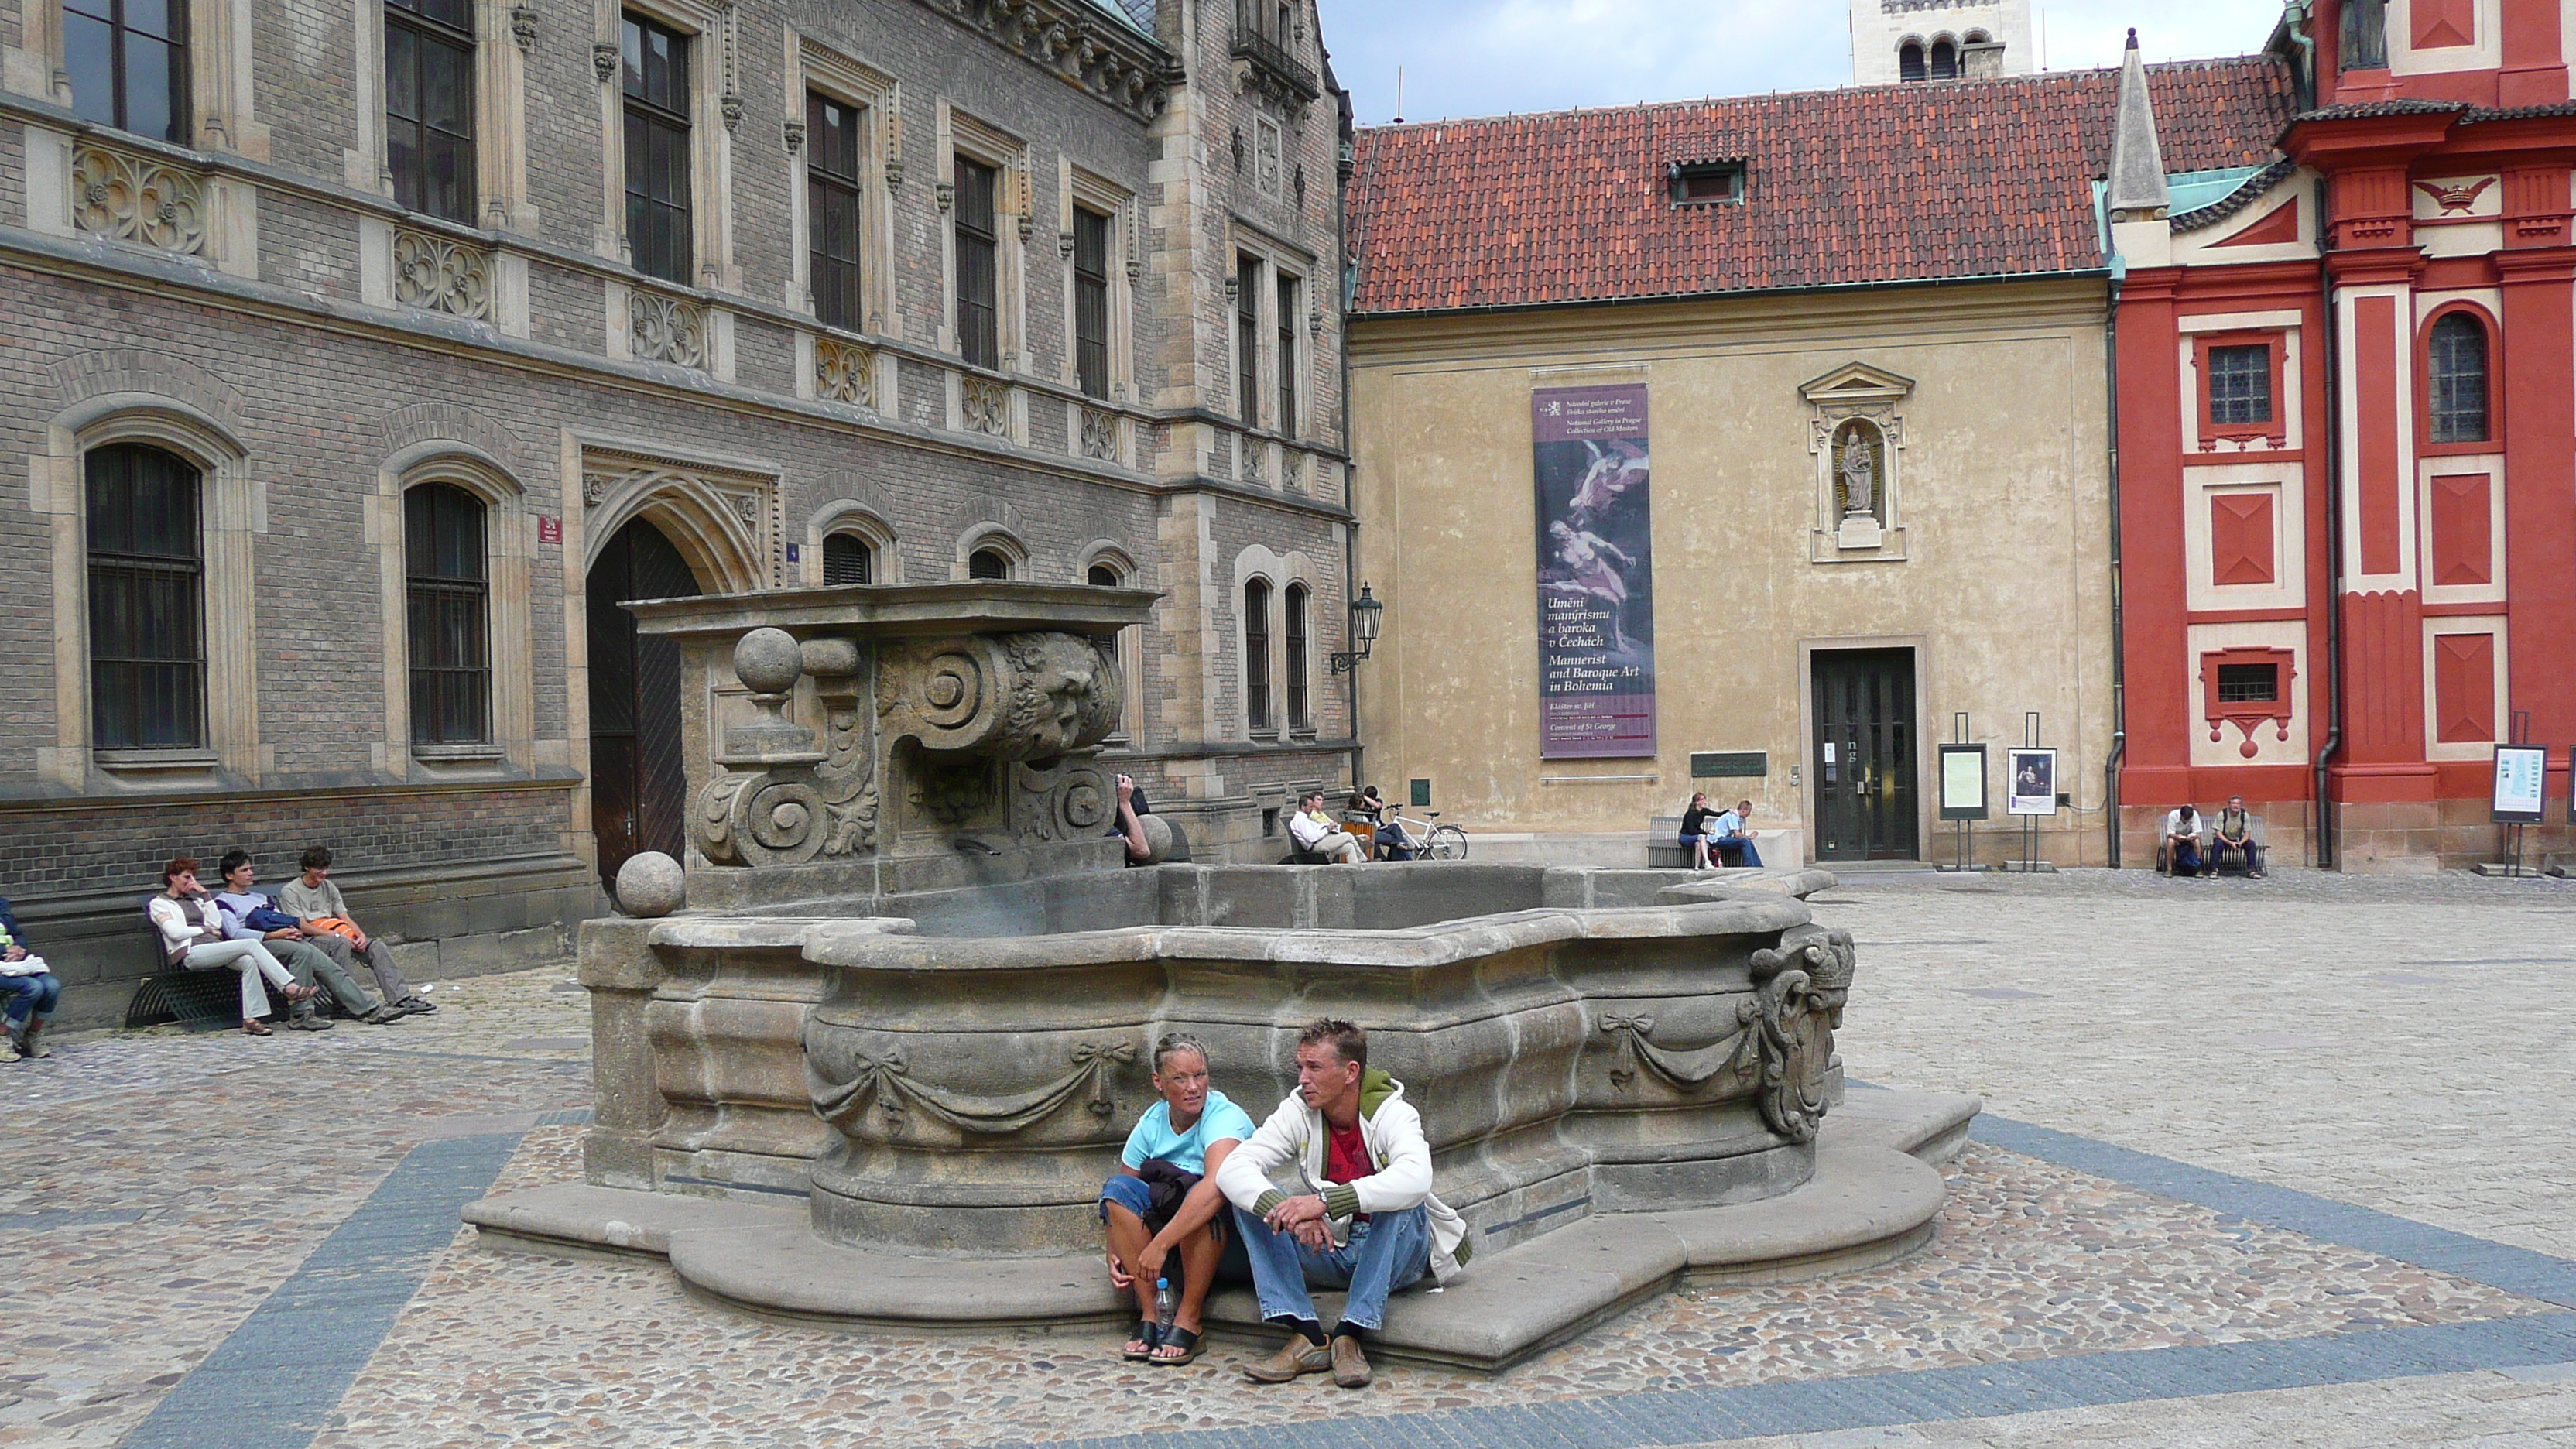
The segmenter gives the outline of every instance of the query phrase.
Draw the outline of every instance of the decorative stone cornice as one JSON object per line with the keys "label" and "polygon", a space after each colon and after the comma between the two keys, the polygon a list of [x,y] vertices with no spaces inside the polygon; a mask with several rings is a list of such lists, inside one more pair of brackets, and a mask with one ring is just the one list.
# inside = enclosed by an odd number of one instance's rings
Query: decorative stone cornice
{"label": "decorative stone cornice", "polygon": [[1153,40],[1114,21],[1085,0],[919,0],[925,6],[1078,85],[1087,92],[1143,121],[1161,113],[1171,88],[1183,79],[1178,61]]}

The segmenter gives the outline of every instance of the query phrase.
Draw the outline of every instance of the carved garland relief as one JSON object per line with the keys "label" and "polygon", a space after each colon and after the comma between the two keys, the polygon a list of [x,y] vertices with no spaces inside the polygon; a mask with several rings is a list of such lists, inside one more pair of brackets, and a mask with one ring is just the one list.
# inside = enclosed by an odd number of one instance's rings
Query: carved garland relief
{"label": "carved garland relief", "polygon": [[1752,1087],[1765,1122],[1779,1135],[1795,1143],[1812,1142],[1829,1106],[1826,1096],[1834,1039],[1856,970],[1856,949],[1849,931],[1808,926],[1788,931],[1779,948],[1756,951],[1749,960],[1754,993],[1738,1005],[1736,1030],[1704,1047],[1685,1049],[1662,1046],[1652,1041],[1653,1016],[1604,1012],[1596,1020],[1597,1029],[1615,1038],[1609,1080],[1622,1093],[1634,1090],[1641,1075],[1650,1075],[1670,1090],[1687,1094]]}

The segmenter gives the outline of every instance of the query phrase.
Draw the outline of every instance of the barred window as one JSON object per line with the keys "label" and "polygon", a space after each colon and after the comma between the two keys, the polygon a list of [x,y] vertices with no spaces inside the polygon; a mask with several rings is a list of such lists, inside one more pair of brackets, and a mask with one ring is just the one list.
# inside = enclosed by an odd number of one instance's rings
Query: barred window
{"label": "barred window", "polygon": [[685,285],[692,281],[689,38],[652,21],[627,14],[622,25],[626,210],[627,237],[635,269],[645,274]]}
{"label": "barred window", "polygon": [[1929,78],[1934,79],[1956,79],[1958,74],[1956,49],[1952,42],[1945,38],[1934,41],[1929,58]]}
{"label": "barred window", "polygon": [[1109,395],[1109,248],[1110,220],[1106,215],[1078,208],[1074,214],[1074,257],[1076,359],[1078,384],[1085,394],[1102,399]]}
{"label": "barred window", "polygon": [[2279,667],[2275,664],[2219,664],[2217,672],[2218,699],[2221,703],[2236,702],[2271,702],[2279,700]]}
{"label": "barred window", "polygon": [[974,551],[968,559],[968,578],[978,580],[1008,580],[1012,575],[1011,559],[999,549],[983,548]]}
{"label": "barred window", "polygon": [[2271,347],[2267,344],[2210,347],[2208,357],[2209,421],[2216,426],[2261,424],[2273,421]]}
{"label": "barred window", "polygon": [[868,541],[852,534],[836,533],[825,537],[823,550],[824,582],[827,586],[863,585],[872,583],[874,569],[873,550]]}
{"label": "barred window", "polygon": [[819,94],[808,93],[809,282],[817,317],[826,324],[853,330],[863,329],[865,318],[862,281],[864,207],[860,176],[863,110]]}
{"label": "barred window", "polygon": [[1308,674],[1310,592],[1303,584],[1291,584],[1284,595],[1285,676],[1288,723],[1292,731],[1313,729]]}
{"label": "barred window", "polygon": [[1924,81],[1928,74],[1923,48],[1918,42],[1907,42],[1900,48],[1899,57],[1900,80],[1908,82]]}
{"label": "barred window", "polygon": [[2477,442],[2489,439],[2487,331],[2475,316],[2456,311],[2440,318],[2433,327],[2428,351],[2431,439],[2434,443]]}
{"label": "barred window", "polygon": [[412,741],[416,745],[489,744],[491,675],[488,629],[488,584],[485,504],[468,492],[449,484],[426,484],[409,489],[404,498]]}
{"label": "barred window", "polygon": [[1115,566],[1105,563],[1095,563],[1087,570],[1087,581],[1090,586],[1110,588],[1117,588],[1123,586],[1123,580],[1119,570]]}
{"label": "barred window", "polygon": [[385,0],[387,163],[394,180],[396,200],[404,207],[462,223],[474,223],[477,185],[473,128],[475,40],[470,0]]}
{"label": "barred window", "polygon": [[1272,708],[1269,650],[1271,588],[1265,581],[1252,580],[1243,589],[1243,647],[1242,672],[1248,725],[1254,732],[1267,732],[1276,728]]}
{"label": "barred window", "polygon": [[201,476],[193,466],[161,450],[133,444],[94,449],[85,459],[93,744],[102,749],[201,749],[205,744],[204,700],[206,663],[203,623],[203,563],[200,524]]}
{"label": "barred window", "polygon": [[188,143],[188,19],[184,0],[63,0],[64,71],[72,89],[72,110],[91,122],[174,143]]}
{"label": "barred window", "polygon": [[957,277],[956,322],[963,360],[976,366],[994,370],[1000,366],[998,319],[998,234],[996,222],[997,169],[959,154],[954,164],[954,225]]}

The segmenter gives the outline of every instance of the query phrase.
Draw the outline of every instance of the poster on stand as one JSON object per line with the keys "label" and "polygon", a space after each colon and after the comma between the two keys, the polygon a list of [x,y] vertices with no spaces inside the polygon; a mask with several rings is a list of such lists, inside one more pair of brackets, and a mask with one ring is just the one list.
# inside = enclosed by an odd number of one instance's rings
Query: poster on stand
{"label": "poster on stand", "polygon": [[1542,759],[1652,756],[1657,748],[1652,585],[1648,387],[1635,383],[1534,390],[1532,397],[1536,508]]}
{"label": "poster on stand", "polygon": [[1940,780],[1939,818],[1943,821],[1978,821],[1990,818],[1987,794],[1986,757],[1987,747],[1982,744],[1946,744],[1939,746]]}
{"label": "poster on stand", "polygon": [[2538,824],[2545,818],[2547,754],[2543,747],[2498,745],[2495,749],[2492,812],[2493,822],[2508,824]]}
{"label": "poster on stand", "polygon": [[2012,816],[2053,816],[2057,811],[2055,774],[2058,752],[2053,748],[2016,748],[2008,752],[2009,785],[2007,800],[2008,814]]}

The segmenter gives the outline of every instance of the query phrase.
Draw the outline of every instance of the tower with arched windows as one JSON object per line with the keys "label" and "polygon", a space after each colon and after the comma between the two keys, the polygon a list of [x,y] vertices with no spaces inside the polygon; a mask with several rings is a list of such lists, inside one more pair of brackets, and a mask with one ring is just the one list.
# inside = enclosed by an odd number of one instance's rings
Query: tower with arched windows
{"label": "tower with arched windows", "polygon": [[2031,73],[2037,66],[2030,0],[1851,0],[1854,83],[1861,85],[1977,78]]}

